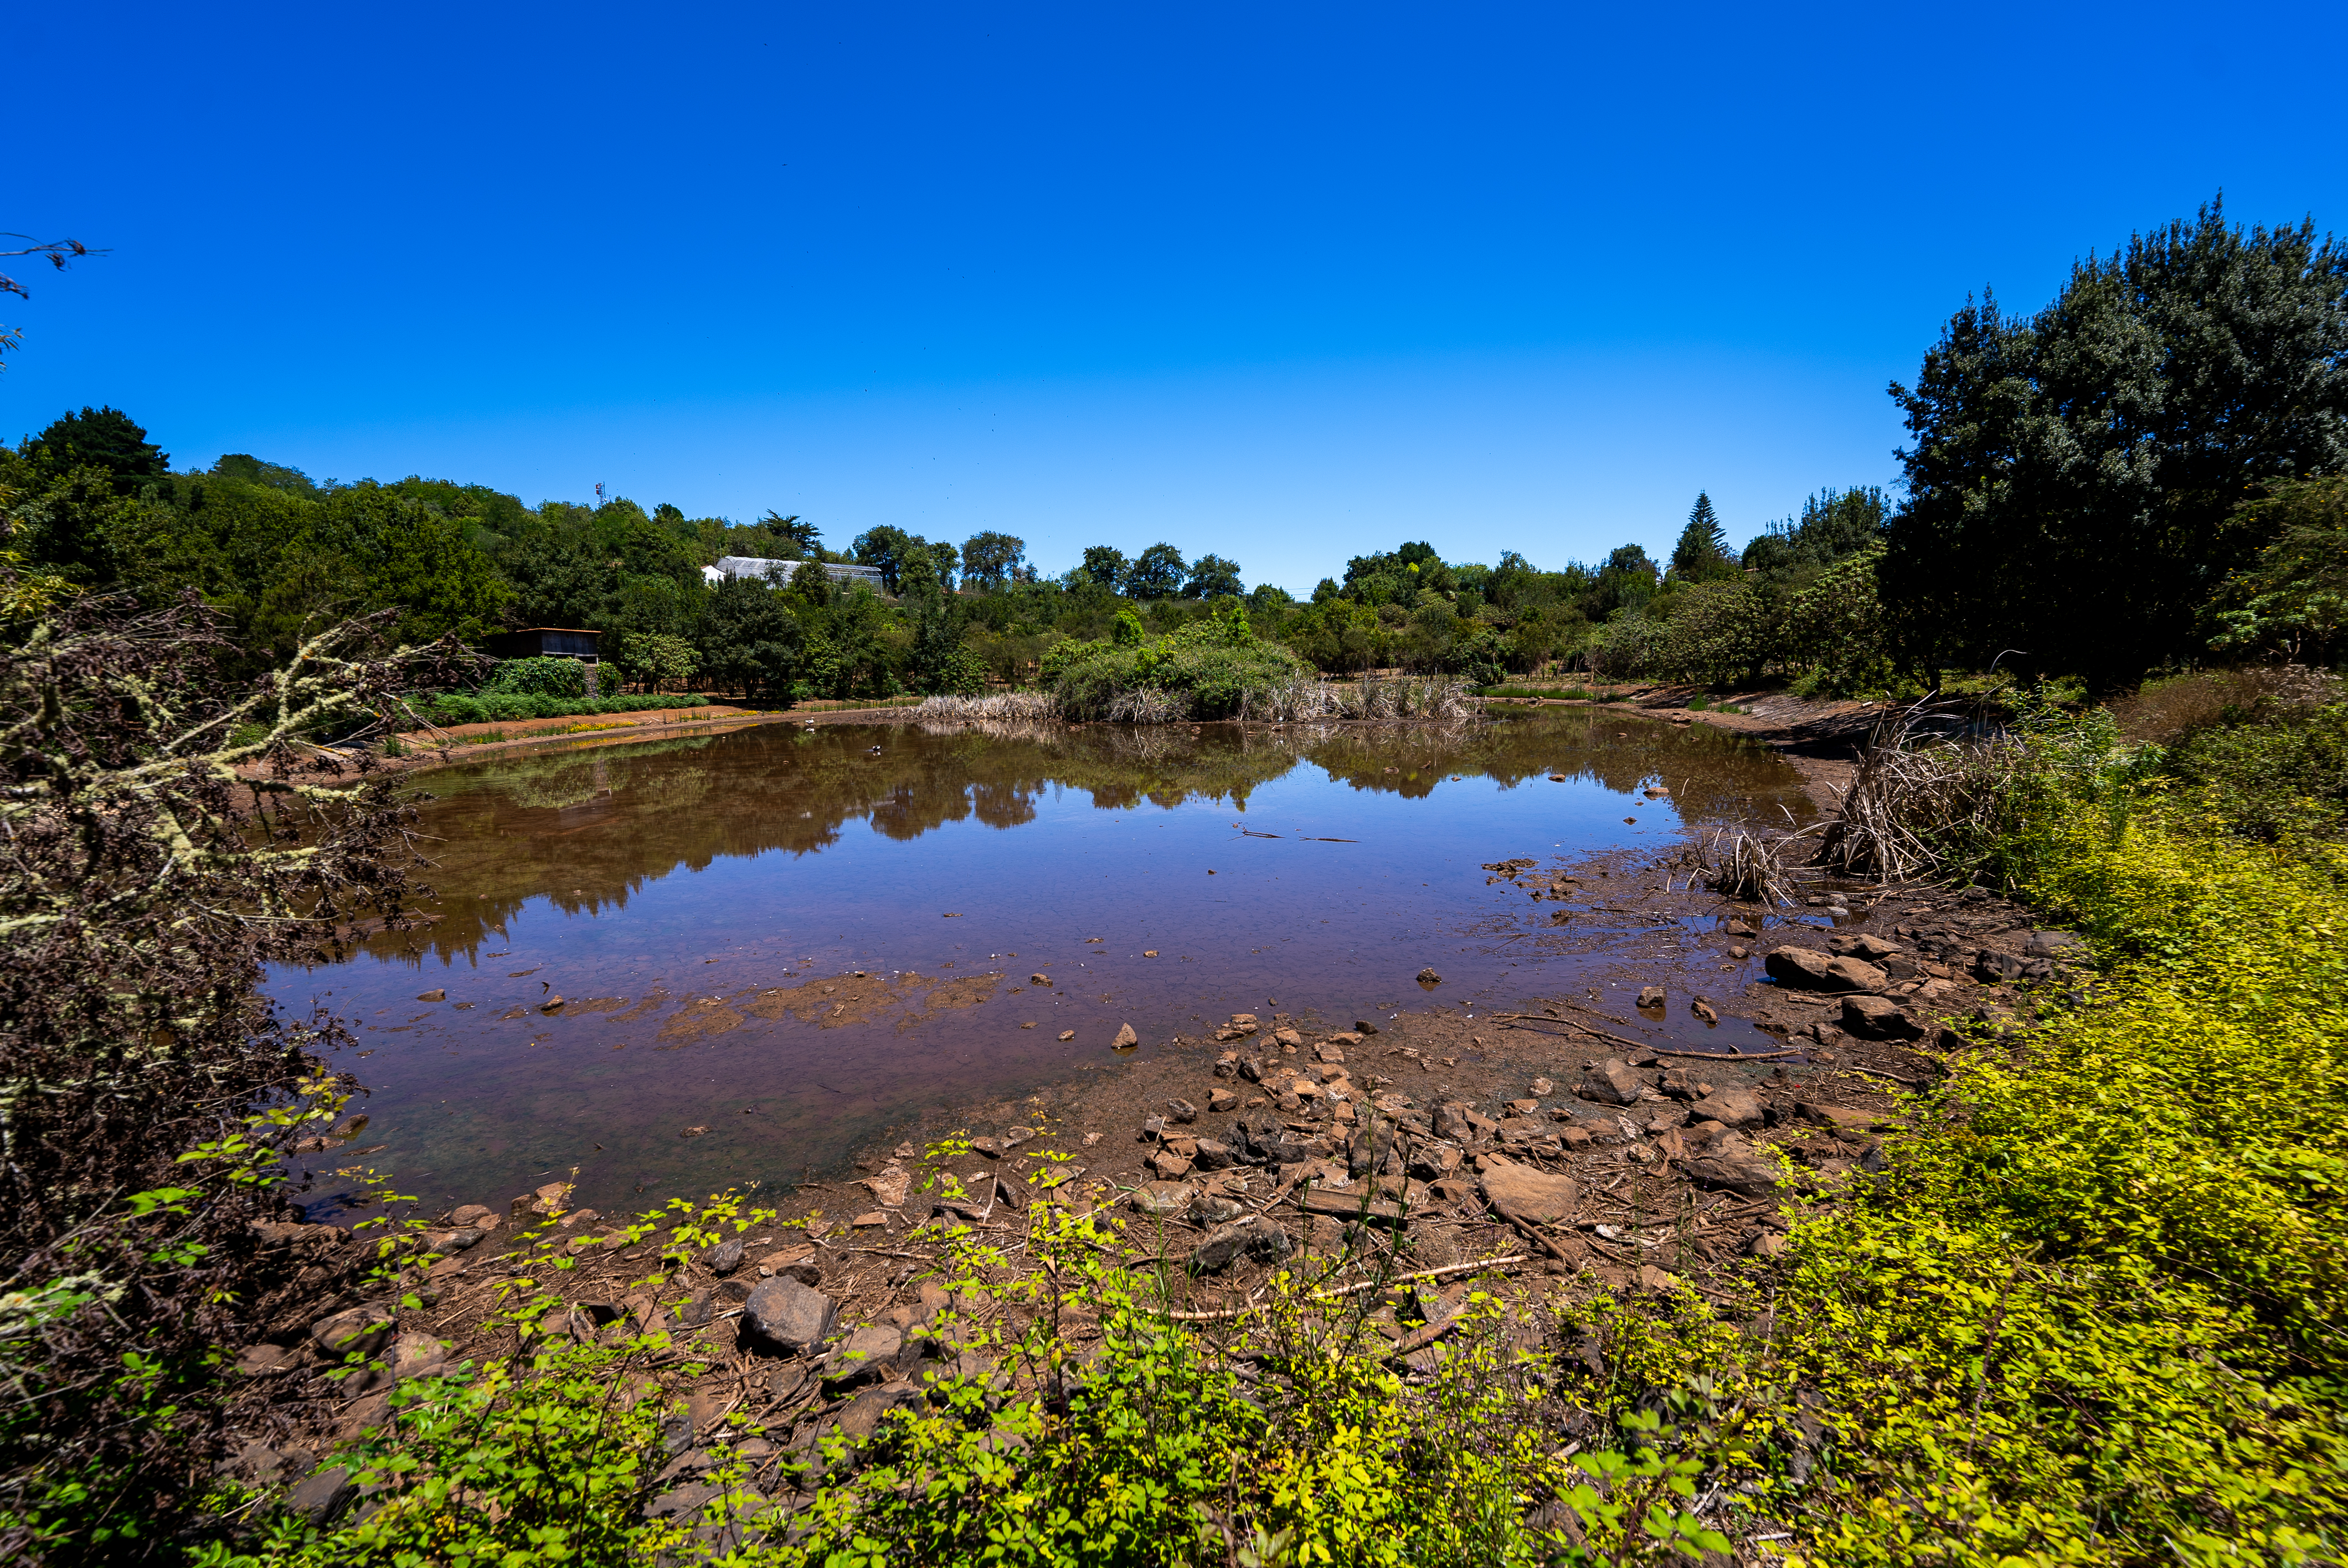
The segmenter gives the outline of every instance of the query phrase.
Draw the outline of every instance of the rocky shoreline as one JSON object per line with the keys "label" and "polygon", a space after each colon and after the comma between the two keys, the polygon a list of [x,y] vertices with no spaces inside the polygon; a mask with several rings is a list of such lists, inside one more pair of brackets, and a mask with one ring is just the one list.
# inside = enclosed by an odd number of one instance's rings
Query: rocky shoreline
{"label": "rocky shoreline", "polygon": [[[987,1373],[973,1358],[980,1331],[1025,1326],[1031,1307],[1015,1251],[1038,1217],[1056,1209],[1119,1221],[1129,1263],[1153,1264],[1164,1310],[1201,1324],[1241,1317],[1269,1273],[1283,1268],[1327,1290],[1386,1288],[1368,1323],[1406,1370],[1440,1364],[1442,1309],[1473,1285],[1517,1300],[1694,1290],[1726,1312],[1749,1307],[1794,1214],[1881,1168],[1881,1138],[1901,1125],[1897,1096],[1934,1081],[1950,1052],[1990,1048],[2031,1010],[2024,987],[2059,979],[2071,940],[1982,889],[1849,890],[1820,909],[1766,916],[1701,893],[1643,889],[1643,900],[1708,925],[1672,965],[1620,958],[1572,995],[1529,998],[1503,1014],[1437,1005],[1352,1019],[1251,1013],[1022,1099],[932,1118],[858,1159],[855,1178],[748,1195],[774,1217],[720,1242],[569,1207],[568,1184],[452,1210],[419,1235],[399,1286],[420,1306],[349,1296],[378,1246],[335,1227],[291,1223],[257,1226],[255,1245],[282,1255],[289,1301],[280,1327],[237,1362],[254,1385],[251,1437],[233,1463],[250,1480],[294,1483],[294,1504],[325,1519],[353,1502],[346,1477],[307,1473],[334,1445],[385,1420],[395,1383],[524,1349],[498,1310],[510,1282],[526,1276],[555,1302],[535,1327],[547,1337],[612,1344],[664,1333],[678,1349],[644,1372],[640,1392],[673,1405],[672,1511],[697,1508],[696,1479],[723,1461],[745,1463],[778,1499],[790,1491],[782,1459],[810,1460],[826,1432],[868,1437],[889,1410],[920,1402],[933,1372]],[[1655,1047],[1633,1038],[1673,1010],[1747,1017],[1777,1048],[1713,1053]],[[958,1296],[949,1291],[952,1232],[1002,1245],[1007,1259]],[[1579,878],[1523,860],[1487,867],[1535,891]],[[1100,1326],[1077,1314],[1055,1326],[1077,1357],[1097,1345]],[[374,1357],[373,1369],[336,1383],[322,1376],[354,1349]]]}

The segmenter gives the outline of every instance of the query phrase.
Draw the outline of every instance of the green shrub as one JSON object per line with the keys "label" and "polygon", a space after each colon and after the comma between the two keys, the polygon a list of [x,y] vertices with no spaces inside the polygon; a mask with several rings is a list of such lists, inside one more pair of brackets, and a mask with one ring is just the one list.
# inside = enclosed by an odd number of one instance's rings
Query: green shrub
{"label": "green shrub", "polygon": [[559,700],[575,700],[586,697],[585,666],[580,660],[554,657],[531,657],[500,661],[482,691],[547,697]]}
{"label": "green shrub", "polygon": [[1082,643],[1065,638],[1045,652],[1038,678],[1070,717],[1162,722],[1182,719],[1220,719],[1240,713],[1251,696],[1262,702],[1296,681],[1313,679],[1312,666],[1284,646],[1257,641],[1238,600],[1223,613],[1189,623],[1160,639],[1141,637],[1138,619],[1122,610],[1112,641]]}
{"label": "green shrub", "polygon": [[2278,712],[2259,721],[2211,726],[2190,733],[2167,753],[2166,765],[2172,776],[2192,792],[2203,813],[2232,832],[2266,844],[2283,844],[2340,835],[2348,830],[2348,703],[2336,702],[2312,710]]}
{"label": "green shrub", "polygon": [[712,700],[704,694],[626,694],[606,697],[563,700],[535,694],[485,691],[479,693],[443,692],[415,700],[414,705],[422,716],[439,725],[511,722],[532,719],[642,712],[705,706]]}

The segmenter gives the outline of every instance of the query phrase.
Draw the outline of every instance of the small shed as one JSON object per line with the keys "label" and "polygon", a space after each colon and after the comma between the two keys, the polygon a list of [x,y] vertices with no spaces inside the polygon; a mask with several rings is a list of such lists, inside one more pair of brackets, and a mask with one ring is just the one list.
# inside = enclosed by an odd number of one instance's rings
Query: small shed
{"label": "small shed", "polygon": [[591,665],[598,663],[598,645],[602,631],[592,630],[532,626],[493,635],[485,640],[486,650],[502,660],[535,657],[564,657],[579,659]]}

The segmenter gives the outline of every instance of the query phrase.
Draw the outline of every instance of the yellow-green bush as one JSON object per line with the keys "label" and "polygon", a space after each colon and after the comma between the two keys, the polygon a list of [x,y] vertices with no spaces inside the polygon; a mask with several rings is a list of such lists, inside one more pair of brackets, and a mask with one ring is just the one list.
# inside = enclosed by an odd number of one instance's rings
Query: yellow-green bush
{"label": "yellow-green bush", "polygon": [[2348,1508],[2348,907],[2324,868],[2271,856],[2157,804],[2116,817],[2106,800],[2042,801],[2024,892],[2089,933],[2104,960],[2100,975],[2056,999],[2014,1053],[1987,1044],[1957,1063],[1871,1190],[1796,1227],[1770,1369],[1815,1388],[1837,1431],[1830,1484],[1802,1501],[1814,1559],[1837,1563],[2291,1563],[2335,1557]]}

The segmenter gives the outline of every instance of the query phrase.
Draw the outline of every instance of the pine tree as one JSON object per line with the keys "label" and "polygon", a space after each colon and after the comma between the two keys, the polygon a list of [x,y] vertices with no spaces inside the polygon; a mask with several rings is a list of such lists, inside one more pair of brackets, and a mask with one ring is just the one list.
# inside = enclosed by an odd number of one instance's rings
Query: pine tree
{"label": "pine tree", "polygon": [[1694,579],[1715,574],[1719,568],[1731,564],[1727,542],[1707,493],[1700,492],[1692,508],[1688,522],[1672,553],[1671,570],[1674,577]]}

